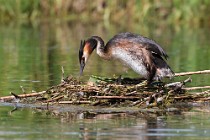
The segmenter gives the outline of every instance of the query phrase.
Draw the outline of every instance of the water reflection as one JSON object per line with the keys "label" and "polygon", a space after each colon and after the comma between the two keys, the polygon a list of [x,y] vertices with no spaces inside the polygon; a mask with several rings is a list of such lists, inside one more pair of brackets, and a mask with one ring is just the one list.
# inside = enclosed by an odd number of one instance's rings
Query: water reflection
{"label": "water reflection", "polygon": [[203,139],[207,139],[210,135],[210,117],[209,113],[199,113],[191,112],[179,114],[172,114],[168,113],[164,114],[150,114],[137,112],[135,113],[113,113],[105,114],[107,113],[99,114],[101,113],[81,112],[52,112],[48,110],[45,111],[37,109],[18,108],[18,110],[11,112],[14,108],[11,106],[4,106],[6,105],[0,107],[0,138],[3,139],[61,139],[126,139],[124,140],[133,139],[140,139],[144,140],[153,139],[159,140],[166,139],[190,139],[188,140],[199,138]]}
{"label": "water reflection", "polygon": [[[157,23],[153,25],[145,23],[139,24],[128,24],[124,25],[97,23],[63,22],[43,21],[38,24],[15,24],[5,25],[0,27],[0,78],[0,94],[5,95],[12,91],[19,93],[21,92],[20,86],[23,86],[27,92],[34,90],[43,90],[50,86],[54,85],[60,82],[61,76],[61,66],[64,66],[66,75],[78,76],[79,71],[78,54],[78,49],[81,39],[86,39],[93,35],[101,36],[106,42],[114,35],[120,32],[128,31],[141,34],[156,40],[168,53],[170,57],[168,64],[169,63],[175,72],[192,71],[209,69],[209,63],[210,50],[209,29],[201,28],[176,27],[176,28],[166,24],[159,24]],[[137,77],[138,75],[131,70],[126,68],[120,63],[116,61],[108,62],[101,59],[95,54],[92,55],[85,70],[82,79],[86,81],[92,73],[93,75],[107,76],[120,75],[132,77]],[[206,76],[193,76],[194,81],[192,85],[206,85],[210,83],[210,78]],[[178,78],[179,81],[185,78]]]}

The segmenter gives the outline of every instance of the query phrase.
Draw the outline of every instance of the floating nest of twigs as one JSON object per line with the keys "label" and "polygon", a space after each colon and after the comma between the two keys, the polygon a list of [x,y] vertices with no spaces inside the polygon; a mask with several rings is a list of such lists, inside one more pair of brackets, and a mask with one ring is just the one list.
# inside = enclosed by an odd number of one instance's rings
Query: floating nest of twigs
{"label": "floating nest of twigs", "polygon": [[170,83],[154,82],[150,85],[142,84],[145,82],[141,79],[121,78],[104,78],[93,76],[92,75],[87,85],[70,76],[69,77],[63,78],[60,84],[55,86],[51,87],[45,91],[40,92],[36,93],[23,94],[19,95],[11,92],[12,96],[1,97],[0,100],[3,102],[11,102],[34,103],[45,104],[49,105],[53,104],[57,105],[64,104],[69,104],[93,106],[118,107],[132,107],[147,108],[156,107],[165,109],[172,105],[177,103],[190,102],[204,102],[210,100],[210,95],[209,90],[202,92],[188,92],[189,90],[210,88],[208,87],[195,87],[187,88],[185,87],[187,83],[192,81],[191,78],[187,78],[185,81]]}
{"label": "floating nest of twigs", "polygon": [[[186,92],[182,87],[188,82],[192,79],[188,79],[182,82],[178,82],[169,84],[165,84],[161,82],[155,82],[148,86],[140,79],[120,78],[114,79],[116,78],[104,78],[92,76],[87,84],[82,84],[72,77],[69,77],[63,80],[61,84],[52,87],[46,91],[40,99],[36,99],[43,102],[47,102],[63,104],[88,104],[94,106],[118,107],[133,106],[143,107],[156,106],[162,106],[170,104],[177,101],[173,97],[177,96],[177,94],[182,95]],[[136,84],[140,82],[142,84]]]}

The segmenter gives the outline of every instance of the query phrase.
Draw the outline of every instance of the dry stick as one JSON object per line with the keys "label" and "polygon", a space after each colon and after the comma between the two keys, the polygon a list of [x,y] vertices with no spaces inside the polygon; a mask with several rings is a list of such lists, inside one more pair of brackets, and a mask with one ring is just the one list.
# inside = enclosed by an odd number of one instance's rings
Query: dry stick
{"label": "dry stick", "polygon": [[64,79],[64,67],[62,65],[61,69],[62,73],[61,80],[62,83]]}
{"label": "dry stick", "polygon": [[205,98],[199,100],[204,101],[210,100],[210,97]]}
{"label": "dry stick", "polygon": [[188,78],[185,80],[181,82],[177,82],[166,84],[165,87],[178,87],[176,88],[180,87],[180,88],[184,86],[186,83],[191,82],[192,82],[192,80],[190,76],[189,78]]}
{"label": "dry stick", "polygon": [[62,104],[90,104],[92,102],[90,101],[60,101],[57,103]]}
{"label": "dry stick", "polygon": [[189,99],[194,97],[192,96],[180,96],[176,97],[172,97],[175,99]]}
{"label": "dry stick", "polygon": [[188,75],[201,74],[210,74],[210,70],[204,70],[202,71],[188,72],[175,73],[175,76],[184,76]]}
{"label": "dry stick", "polygon": [[[42,92],[32,93],[26,94],[22,94],[18,95],[18,97],[23,98],[29,97],[33,97],[41,95],[47,92],[45,91],[40,91]],[[15,96],[11,95],[13,96],[8,96],[0,97],[0,100],[3,101],[7,101],[11,100],[15,98]]]}
{"label": "dry stick", "polygon": [[21,89],[24,94],[26,93],[24,88],[22,87],[24,86],[20,86]]}
{"label": "dry stick", "polygon": [[129,96],[90,96],[90,98],[104,99],[138,99],[141,97]]}
{"label": "dry stick", "polygon": [[[210,70],[204,70],[202,71],[188,72],[175,73],[175,76],[184,76],[188,75],[201,74],[210,74]],[[210,88],[210,86],[205,86],[201,87],[196,87],[182,88],[188,91],[193,90],[208,89]]]}
{"label": "dry stick", "polygon": [[63,95],[56,97],[48,100],[44,102],[53,102],[63,98],[65,96]]}
{"label": "dry stick", "polygon": [[204,86],[202,87],[195,87],[183,88],[183,89],[188,91],[193,90],[208,89],[210,89],[210,86]]}
{"label": "dry stick", "polygon": [[195,93],[193,94],[197,95],[201,95],[208,94],[210,93],[210,90],[206,90],[206,91]]}
{"label": "dry stick", "polygon": [[17,99],[22,98],[20,96],[12,92],[9,93],[12,95]]}
{"label": "dry stick", "polygon": [[124,96],[129,96],[134,95],[138,92],[137,91],[133,91],[129,93],[124,94],[126,95]]}

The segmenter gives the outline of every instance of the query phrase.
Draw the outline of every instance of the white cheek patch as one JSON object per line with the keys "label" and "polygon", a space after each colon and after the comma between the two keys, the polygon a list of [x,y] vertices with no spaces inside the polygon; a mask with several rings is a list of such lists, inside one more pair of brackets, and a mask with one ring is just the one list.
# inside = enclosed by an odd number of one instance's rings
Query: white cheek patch
{"label": "white cheek patch", "polygon": [[87,52],[83,52],[83,56],[85,59],[85,64],[87,62],[89,55]]}

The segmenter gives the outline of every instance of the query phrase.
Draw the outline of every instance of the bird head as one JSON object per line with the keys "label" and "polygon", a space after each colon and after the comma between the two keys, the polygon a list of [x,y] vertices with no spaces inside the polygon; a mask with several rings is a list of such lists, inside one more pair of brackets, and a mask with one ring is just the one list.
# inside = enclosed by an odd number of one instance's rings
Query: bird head
{"label": "bird head", "polygon": [[95,39],[91,38],[90,39],[82,41],[81,42],[79,51],[79,55],[80,69],[80,75],[82,75],[83,71],[84,68],[86,64],[89,57],[95,48],[96,48],[97,42]]}

